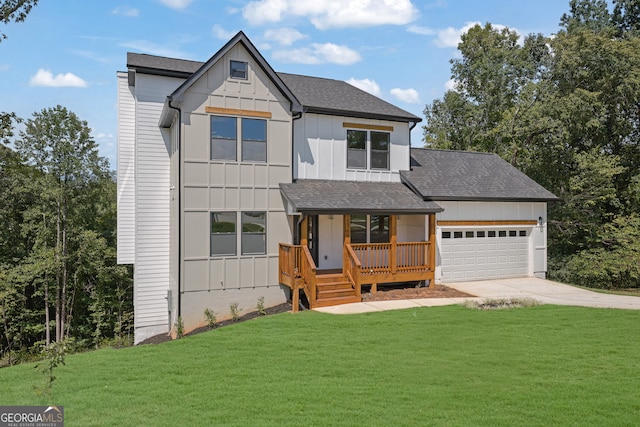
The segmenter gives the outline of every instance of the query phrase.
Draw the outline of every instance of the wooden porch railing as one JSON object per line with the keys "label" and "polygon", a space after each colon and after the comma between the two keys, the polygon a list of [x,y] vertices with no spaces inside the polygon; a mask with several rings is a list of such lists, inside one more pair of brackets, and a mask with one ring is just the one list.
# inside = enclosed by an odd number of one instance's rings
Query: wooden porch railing
{"label": "wooden porch railing", "polygon": [[317,289],[316,282],[317,268],[307,246],[294,245],[283,243],[279,243],[279,282],[291,288],[293,297],[292,300],[293,310],[297,312],[298,298],[298,290],[303,288],[309,300],[315,300],[317,296]]}
{"label": "wooden porch railing", "polygon": [[360,276],[362,269],[362,265],[351,245],[347,244],[344,249],[343,254],[343,271],[345,275],[349,280],[356,291],[356,294],[359,298],[361,295],[361,280]]}
{"label": "wooden porch railing", "polygon": [[295,286],[296,279],[300,277],[300,261],[302,253],[302,249],[300,246],[283,243],[279,243],[279,282],[293,289]]}
{"label": "wooden porch railing", "polygon": [[304,287],[307,294],[307,298],[311,301],[315,301],[317,299],[316,274],[317,269],[308,247],[306,245],[301,247],[300,268],[300,274],[305,283]]}
{"label": "wooden porch railing", "polygon": [[[427,271],[430,269],[428,258],[430,242],[406,242],[393,244],[389,243],[351,244],[356,257],[360,260],[362,268],[362,274],[369,275],[392,273],[416,272]],[[395,255],[393,251],[395,245]]]}

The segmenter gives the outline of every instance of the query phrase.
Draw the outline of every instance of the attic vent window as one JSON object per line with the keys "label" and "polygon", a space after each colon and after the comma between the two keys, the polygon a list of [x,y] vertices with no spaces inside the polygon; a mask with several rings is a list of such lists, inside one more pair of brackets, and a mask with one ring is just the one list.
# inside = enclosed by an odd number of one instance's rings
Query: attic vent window
{"label": "attic vent window", "polygon": [[239,79],[246,80],[247,78],[247,74],[248,66],[246,62],[231,60],[230,63],[230,77],[235,79]]}

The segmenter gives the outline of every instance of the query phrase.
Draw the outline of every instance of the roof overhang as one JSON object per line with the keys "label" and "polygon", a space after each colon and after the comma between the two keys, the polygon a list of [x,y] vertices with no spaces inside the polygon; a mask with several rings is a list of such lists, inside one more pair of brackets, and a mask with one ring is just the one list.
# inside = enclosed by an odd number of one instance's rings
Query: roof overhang
{"label": "roof overhang", "polygon": [[399,182],[371,182],[324,180],[299,180],[293,183],[280,184],[281,193],[286,201],[287,213],[292,215],[298,213],[314,215],[319,214],[428,214],[438,213],[444,210],[436,202],[423,200],[403,184]]}

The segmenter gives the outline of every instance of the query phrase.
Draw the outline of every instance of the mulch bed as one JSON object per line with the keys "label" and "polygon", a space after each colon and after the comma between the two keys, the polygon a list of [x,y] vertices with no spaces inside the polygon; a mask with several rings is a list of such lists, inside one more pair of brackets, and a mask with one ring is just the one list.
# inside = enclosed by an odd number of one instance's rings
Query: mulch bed
{"label": "mulch bed", "polygon": [[367,292],[362,294],[362,302],[375,301],[395,300],[404,299],[431,298],[467,298],[475,296],[441,285],[435,285],[432,287],[421,285],[416,285],[412,287],[407,287],[407,284],[401,284],[397,285],[378,285],[378,289],[376,293]]}
{"label": "mulch bed", "polygon": [[[363,292],[362,297],[362,302],[406,299],[427,298],[459,298],[472,297],[474,296],[442,285],[436,285],[432,287],[413,285],[407,288],[407,284],[401,284],[397,285],[378,285],[377,293]],[[245,314],[237,320],[229,319],[217,322],[213,328],[203,327],[193,330],[184,336],[190,336],[210,330],[249,320],[263,316],[258,311]],[[291,311],[292,307],[291,303],[287,302],[274,307],[266,308],[266,315],[272,315]],[[160,334],[142,341],[137,345],[148,344],[156,344],[171,341],[171,337],[166,334]]]}

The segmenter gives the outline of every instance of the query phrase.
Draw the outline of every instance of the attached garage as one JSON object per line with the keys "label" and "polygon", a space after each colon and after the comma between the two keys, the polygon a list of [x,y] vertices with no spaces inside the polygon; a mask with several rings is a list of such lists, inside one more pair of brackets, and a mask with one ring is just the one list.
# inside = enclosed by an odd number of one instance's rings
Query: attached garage
{"label": "attached garage", "polygon": [[512,277],[526,277],[530,275],[530,260],[531,234],[532,228],[512,227],[480,228],[442,228],[440,252],[441,260],[441,278],[443,282],[483,280]]}
{"label": "attached garage", "polygon": [[411,171],[401,171],[401,180],[424,200],[437,202],[444,210],[436,216],[437,253],[435,277],[436,283],[483,280],[520,277],[545,277],[547,269],[546,258],[547,202],[559,199],[496,154],[411,148]]}

